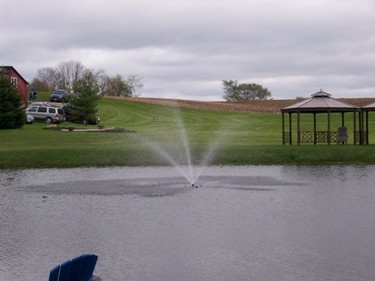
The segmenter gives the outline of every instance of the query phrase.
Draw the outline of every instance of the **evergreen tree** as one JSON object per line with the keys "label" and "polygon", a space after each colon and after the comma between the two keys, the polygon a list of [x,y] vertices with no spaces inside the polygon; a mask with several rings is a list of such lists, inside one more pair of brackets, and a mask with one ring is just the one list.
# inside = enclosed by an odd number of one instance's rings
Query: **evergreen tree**
{"label": "evergreen tree", "polygon": [[89,119],[95,119],[97,111],[97,104],[100,97],[100,88],[92,72],[87,71],[84,76],[75,82],[73,86],[74,94],[70,97],[70,101],[71,113],[73,117],[78,120],[84,120],[85,125],[87,125]]}
{"label": "evergreen tree", "polygon": [[22,107],[21,97],[18,93],[18,91],[12,84],[9,78],[5,75],[3,71],[0,70],[0,129],[10,129],[21,128],[25,123],[26,118],[25,113]]}

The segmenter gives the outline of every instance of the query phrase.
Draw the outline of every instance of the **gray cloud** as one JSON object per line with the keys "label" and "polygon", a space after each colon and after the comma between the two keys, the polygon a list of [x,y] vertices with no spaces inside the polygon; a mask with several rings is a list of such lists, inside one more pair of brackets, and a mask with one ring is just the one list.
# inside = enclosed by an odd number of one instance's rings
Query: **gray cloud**
{"label": "gray cloud", "polygon": [[88,67],[105,69],[109,74],[137,74],[143,78],[144,88],[141,96],[218,100],[222,99],[221,79],[237,79],[241,82],[260,83],[271,91],[274,98],[294,98],[298,96],[308,96],[321,88],[337,97],[356,97],[375,96],[374,66],[375,60],[375,35],[372,31],[375,19],[373,15],[375,4],[370,0],[329,0],[306,1],[302,0],[236,0],[223,3],[211,0],[174,0],[137,1],[93,0],[75,1],[69,0],[62,2],[38,0],[32,1],[10,1],[0,0],[0,6],[8,8],[0,10],[0,63],[14,66],[28,79],[32,79],[39,67],[54,66],[63,61],[78,60]]}

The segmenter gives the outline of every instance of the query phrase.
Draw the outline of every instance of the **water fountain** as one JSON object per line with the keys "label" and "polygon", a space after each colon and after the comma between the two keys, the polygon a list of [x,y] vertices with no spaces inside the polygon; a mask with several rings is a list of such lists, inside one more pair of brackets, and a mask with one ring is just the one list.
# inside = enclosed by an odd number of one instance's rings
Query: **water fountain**
{"label": "water fountain", "polygon": [[[173,120],[176,120],[177,128],[176,136],[178,136],[181,144],[180,155],[185,162],[183,163],[179,162],[175,156],[168,149],[163,147],[155,141],[153,141],[144,137],[137,136],[143,144],[151,149],[177,170],[180,175],[184,177],[193,188],[197,188],[200,186],[197,182],[202,173],[214,156],[217,151],[224,136],[222,133],[223,130],[218,130],[214,137],[214,140],[210,144],[202,156],[202,160],[197,165],[193,165],[189,139],[183,119],[180,113],[179,107],[175,106],[172,110]],[[181,160],[181,157],[177,158]]]}

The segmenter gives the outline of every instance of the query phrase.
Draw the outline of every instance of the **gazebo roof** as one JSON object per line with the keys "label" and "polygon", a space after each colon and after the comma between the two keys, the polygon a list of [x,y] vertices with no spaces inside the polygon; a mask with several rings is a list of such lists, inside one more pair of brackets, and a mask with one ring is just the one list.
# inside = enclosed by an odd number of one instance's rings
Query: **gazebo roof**
{"label": "gazebo roof", "polygon": [[281,109],[282,112],[306,112],[310,113],[325,112],[351,112],[358,111],[359,108],[353,105],[339,101],[331,97],[331,95],[321,90],[313,94],[309,99],[299,102],[295,104]]}
{"label": "gazebo roof", "polygon": [[375,103],[371,103],[371,104],[366,105],[362,107],[363,110],[368,111],[375,111]]}

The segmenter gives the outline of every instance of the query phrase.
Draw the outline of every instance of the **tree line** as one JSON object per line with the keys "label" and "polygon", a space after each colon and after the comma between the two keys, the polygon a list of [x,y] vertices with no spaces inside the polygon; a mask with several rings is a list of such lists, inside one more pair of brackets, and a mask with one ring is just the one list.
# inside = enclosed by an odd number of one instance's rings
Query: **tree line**
{"label": "tree line", "polygon": [[[104,70],[100,70],[90,69],[86,67],[79,61],[69,61],[58,64],[56,67],[46,67],[38,69],[37,74],[30,84],[30,88],[34,90],[45,91],[50,91],[57,88],[66,90],[71,93],[70,104],[72,110],[72,114],[84,120],[88,120],[94,117],[97,111],[97,104],[101,95],[133,97],[137,91],[143,87],[141,79],[136,75],[130,75],[125,79],[119,74],[112,77],[106,74]],[[25,113],[21,107],[21,99],[11,81],[0,70],[0,129],[22,127],[25,121]],[[225,100],[230,101],[266,100],[272,98],[271,92],[266,88],[258,84],[252,83],[240,83],[236,80],[222,80]]]}
{"label": "tree line", "polygon": [[[44,67],[37,70],[36,76],[32,81],[30,85],[30,89],[41,91],[51,91],[54,89],[63,89],[73,93],[74,84],[89,73],[89,75],[94,80],[91,82],[98,86],[100,95],[132,97],[143,88],[142,79],[136,75],[129,75],[125,78],[121,75],[109,76],[103,69],[90,69],[86,67],[79,61],[69,61],[61,63],[54,67]],[[271,92],[266,88],[258,84],[252,83],[240,83],[236,80],[222,80],[222,84],[224,92],[223,98],[228,101],[268,100],[272,98]]]}
{"label": "tree line", "polygon": [[112,76],[108,75],[103,69],[92,69],[85,67],[80,61],[66,61],[68,62],[63,62],[54,67],[44,67],[37,70],[36,76],[32,81],[30,85],[31,89],[39,91],[51,91],[54,89],[64,89],[71,93],[74,89],[74,84],[85,76],[90,76],[92,80],[91,82],[97,86],[101,95],[132,97],[143,88],[142,79],[136,75],[130,75],[125,78],[119,74]]}

